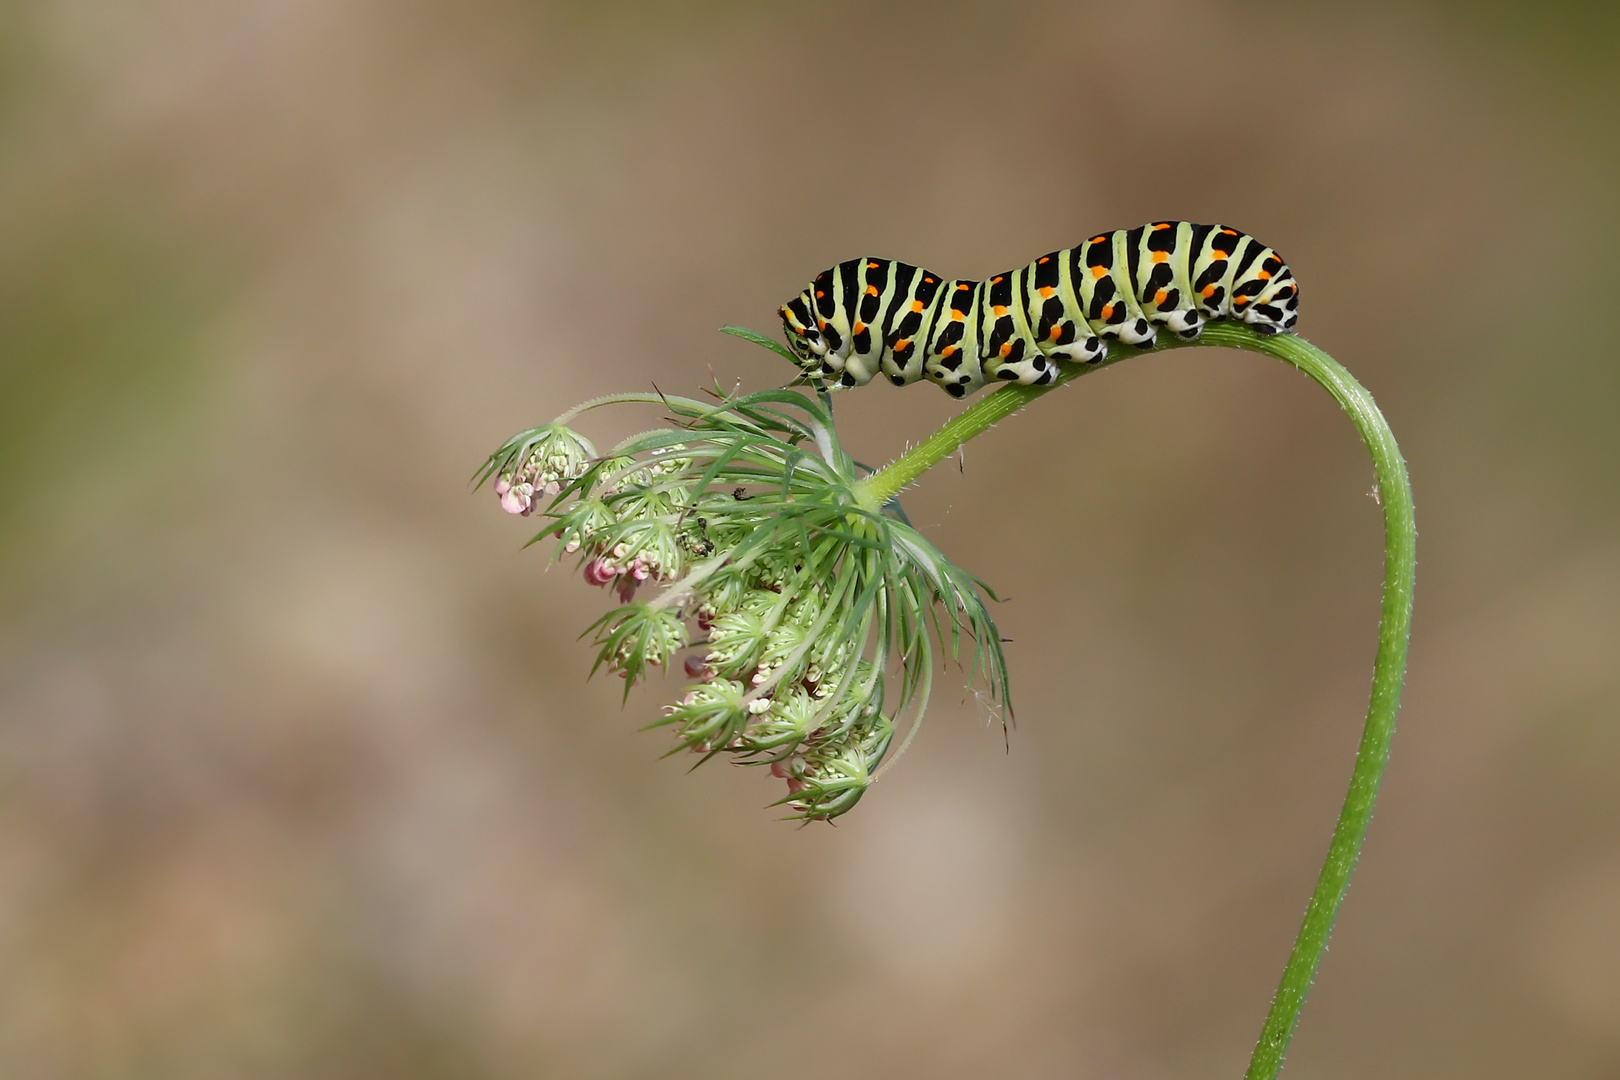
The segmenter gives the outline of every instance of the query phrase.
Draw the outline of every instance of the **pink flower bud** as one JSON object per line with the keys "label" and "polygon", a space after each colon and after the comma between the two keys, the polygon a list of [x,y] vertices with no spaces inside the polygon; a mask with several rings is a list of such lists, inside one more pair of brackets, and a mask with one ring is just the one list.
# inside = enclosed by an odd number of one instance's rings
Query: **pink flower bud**
{"label": "pink flower bud", "polygon": [[508,513],[527,515],[531,512],[533,487],[525,482],[511,486],[500,498],[501,507]]}
{"label": "pink flower bud", "polygon": [[583,572],[585,581],[589,584],[599,586],[607,584],[617,576],[617,570],[607,558],[597,558],[587,563]]}

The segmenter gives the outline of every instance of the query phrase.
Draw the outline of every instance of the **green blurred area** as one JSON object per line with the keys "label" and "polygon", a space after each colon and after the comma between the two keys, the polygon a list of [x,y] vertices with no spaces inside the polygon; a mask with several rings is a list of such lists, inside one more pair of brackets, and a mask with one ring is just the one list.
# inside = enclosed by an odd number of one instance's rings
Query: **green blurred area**
{"label": "green blurred area", "polygon": [[[1288,1067],[1299,1077],[1613,1077],[1620,1069],[1620,668],[1620,345],[1609,332],[1620,162],[1617,8],[1596,3],[1212,9],[1206,6],[645,3],[216,5],[171,0],[136,11],[88,0],[0,8],[0,1074],[45,1078],[382,1077],[1160,1077],[1239,1074],[1311,885],[1356,744],[1378,609],[1378,522],[1363,452],[1330,400],[1263,358],[1197,352],[1147,358],[1088,378],[995,429],[906,497],[911,520],[997,592],[1021,716],[1011,741],[951,682],[910,754],[838,828],[795,830],[773,820],[778,785],[752,770],[685,769],[644,726],[677,683],[619,698],[575,639],[605,600],[523,543],[532,534],[465,479],[504,436],[606,391],[786,382],[775,358],[712,330],[730,322],[774,332],[774,308],[826,264],[871,253],[980,276],[1100,230],[1165,216],[1232,222],[1282,249],[1302,282],[1302,331],[1355,371],[1382,402],[1411,462],[1421,528],[1419,594],[1407,707],[1379,817]],[[865,461],[889,457],[958,407],[931,387],[871,388],[837,400],[846,444]],[[593,420],[599,440],[657,422],[652,413]]]}
{"label": "green blurred area", "polygon": [[0,533],[8,542],[0,551],[0,565],[6,572],[0,594],[17,599],[43,567],[62,569],[61,544],[82,555],[77,538],[59,528],[65,516],[76,527],[106,528],[103,516],[126,515],[139,492],[129,488],[156,480],[141,466],[145,457],[196,443],[181,433],[196,426],[197,383],[203,376],[198,337],[207,308],[188,287],[190,270],[157,240],[124,222],[91,219],[38,238],[25,262],[0,289],[0,431]]}

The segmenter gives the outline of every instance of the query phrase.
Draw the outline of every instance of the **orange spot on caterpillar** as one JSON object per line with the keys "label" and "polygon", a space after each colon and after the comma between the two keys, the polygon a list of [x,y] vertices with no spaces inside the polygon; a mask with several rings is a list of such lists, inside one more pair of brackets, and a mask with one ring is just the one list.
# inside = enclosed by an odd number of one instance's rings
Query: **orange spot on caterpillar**
{"label": "orange spot on caterpillar", "polygon": [[1038,291],[1039,295],[1044,299],[1048,299],[1055,293],[1055,289],[1051,287],[1041,287]]}
{"label": "orange spot on caterpillar", "polygon": [[965,312],[953,310],[951,314],[953,321],[963,321],[965,318]]}
{"label": "orange spot on caterpillar", "polygon": [[970,285],[965,283],[959,283],[957,286],[957,291],[967,291],[970,289]]}
{"label": "orange spot on caterpillar", "polygon": [[1244,295],[1233,296],[1233,307],[1246,305],[1249,301],[1250,298]]}
{"label": "orange spot on caterpillar", "polygon": [[1226,235],[1231,235],[1233,236],[1238,235],[1236,230],[1229,228],[1225,228],[1223,227],[1221,231]]}
{"label": "orange spot on caterpillar", "polygon": [[921,313],[925,310],[925,306],[923,302],[919,300],[913,300],[911,307],[911,311],[915,313]]}
{"label": "orange spot on caterpillar", "polygon": [[1165,222],[1161,222],[1154,225],[1154,231],[1160,231],[1171,227],[1171,223]]}
{"label": "orange spot on caterpillar", "polygon": [[1155,305],[1162,305],[1165,301],[1168,294],[1166,290],[1158,290],[1154,295],[1154,301]]}
{"label": "orange spot on caterpillar", "polygon": [[1107,238],[1106,234],[1102,234],[1091,238],[1090,243],[1096,244],[1104,242]]}
{"label": "orange spot on caterpillar", "polygon": [[1038,260],[1038,264],[1044,265],[1050,261],[1050,257],[1043,257]]}
{"label": "orange spot on caterpillar", "polygon": [[1270,271],[1262,270],[1258,272],[1257,277],[1261,280],[1266,280],[1270,279],[1272,275]]}
{"label": "orange spot on caterpillar", "polygon": [[1105,305],[1101,312],[1102,318],[1106,319],[1110,319],[1116,306],[1112,303],[1109,304]]}
{"label": "orange spot on caterpillar", "polygon": [[866,325],[862,322],[858,321],[853,324],[852,331],[856,334],[860,334],[866,329]]}
{"label": "orange spot on caterpillar", "polygon": [[940,355],[943,357],[948,358],[953,355],[958,351],[958,347],[954,345],[947,346],[940,351]]}
{"label": "orange spot on caterpillar", "polygon": [[1012,348],[1012,344],[1010,341],[1003,344],[1000,349],[1000,355],[1004,358],[1010,355]]}
{"label": "orange spot on caterpillar", "polygon": [[1062,325],[1056,325],[1051,328],[1049,335],[1049,339],[1054,342],[1059,340],[1062,335],[1063,328]]}
{"label": "orange spot on caterpillar", "polygon": [[868,269],[878,269],[880,264],[875,261],[870,261],[866,264]]}
{"label": "orange spot on caterpillar", "polygon": [[825,297],[825,291],[817,290],[815,295],[818,299]]}
{"label": "orange spot on caterpillar", "polygon": [[911,339],[900,339],[893,344],[893,350],[897,352],[905,349],[909,347],[911,343]]}
{"label": "orange spot on caterpillar", "polygon": [[1201,291],[1201,295],[1205,298],[1211,297],[1216,292],[1216,287],[1213,283],[1205,286]]}
{"label": "orange spot on caterpillar", "polygon": [[1168,257],[1168,252],[1157,251],[1152,253],[1152,261],[1157,264],[1167,261]]}
{"label": "orange spot on caterpillar", "polygon": [[867,295],[875,296],[879,295],[879,289],[874,285],[868,285],[865,291]]}
{"label": "orange spot on caterpillar", "polygon": [[1213,253],[1217,261],[1224,261],[1230,257],[1230,252],[1225,250],[1216,249]]}
{"label": "orange spot on caterpillar", "polygon": [[931,285],[935,283],[936,279],[930,276],[924,276],[924,282]]}
{"label": "orange spot on caterpillar", "polygon": [[1000,317],[1006,315],[1008,309],[1003,305],[995,305],[993,309],[995,316]]}
{"label": "orange spot on caterpillar", "polygon": [[1099,266],[1094,266],[1090,268],[1093,278],[1098,279],[1107,276],[1108,272],[1107,268]]}

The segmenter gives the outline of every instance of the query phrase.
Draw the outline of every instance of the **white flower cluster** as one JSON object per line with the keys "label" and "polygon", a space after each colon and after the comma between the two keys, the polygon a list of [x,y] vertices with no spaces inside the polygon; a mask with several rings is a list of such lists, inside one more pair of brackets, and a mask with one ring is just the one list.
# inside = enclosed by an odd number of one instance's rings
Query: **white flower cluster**
{"label": "white flower cluster", "polygon": [[595,450],[587,440],[565,427],[552,425],[540,430],[519,463],[495,476],[494,489],[503,509],[512,514],[531,515],[540,499],[558,496],[565,484],[581,476],[595,455]]}
{"label": "white flower cluster", "polygon": [[[598,663],[634,682],[650,667],[662,667],[697,634],[700,653],[688,657],[685,670],[695,680],[657,723],[672,726],[680,747],[705,755],[727,753],[743,763],[766,765],[788,784],[788,807],[801,816],[823,818],[843,813],[860,798],[888,747],[894,728],[882,711],[883,675],[862,658],[839,611],[828,608],[826,589],[795,540],[784,549],[757,547],[741,559],[732,555],[760,522],[749,517],[747,495],[698,489],[702,474],[678,443],[635,458],[587,459],[584,439],[561,427],[542,433],[520,467],[498,474],[502,505],[511,512],[530,513],[540,493],[569,493],[548,510],[559,554],[576,556],[587,584],[610,587],[620,604],[595,624]],[[672,589],[651,603],[635,599],[643,582],[672,584]]]}
{"label": "white flower cluster", "polygon": [[788,808],[805,817],[828,818],[849,810],[865,791],[893,736],[893,724],[880,708],[884,691],[881,673],[857,654],[836,611],[827,610],[821,586],[781,587],[770,568],[756,569],[752,588],[739,592],[721,587],[704,590],[697,609],[698,627],[707,631],[706,652],[686,665],[689,674],[701,679],[679,702],[664,707],[665,719],[682,745],[697,753],[728,752],[743,762],[769,764],[772,774],[788,782]]}

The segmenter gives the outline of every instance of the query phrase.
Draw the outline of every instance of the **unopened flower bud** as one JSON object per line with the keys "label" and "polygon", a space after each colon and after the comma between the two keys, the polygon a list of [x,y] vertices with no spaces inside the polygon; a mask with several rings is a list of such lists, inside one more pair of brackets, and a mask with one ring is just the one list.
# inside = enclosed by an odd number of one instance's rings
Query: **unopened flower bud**
{"label": "unopened flower bud", "polygon": [[612,612],[598,623],[596,641],[601,648],[597,663],[606,665],[611,669],[624,671],[630,680],[638,679],[647,665],[660,666],[676,651],[686,645],[686,631],[681,619],[674,612],[644,604],[628,604]]}
{"label": "unopened flower bud", "polygon": [[506,491],[500,495],[500,503],[503,509],[510,514],[528,515],[532,510],[534,488],[531,484],[524,482],[510,485]]}

